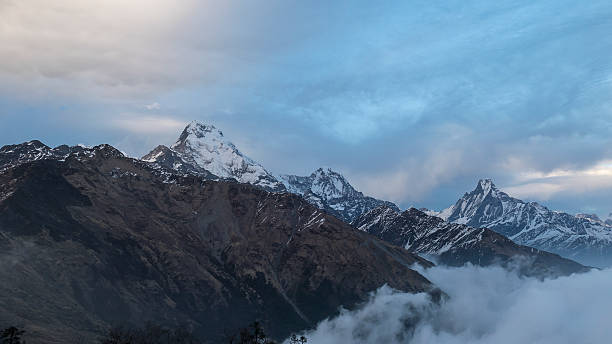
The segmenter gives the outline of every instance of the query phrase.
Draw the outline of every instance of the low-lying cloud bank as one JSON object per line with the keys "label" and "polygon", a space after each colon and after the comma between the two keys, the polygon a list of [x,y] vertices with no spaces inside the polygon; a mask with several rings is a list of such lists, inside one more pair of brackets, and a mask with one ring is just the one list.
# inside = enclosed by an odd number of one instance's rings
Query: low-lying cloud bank
{"label": "low-lying cloud bank", "polygon": [[466,266],[461,268],[436,267],[423,271],[424,275],[448,294],[449,298],[439,306],[432,303],[426,295],[397,292],[386,286],[373,293],[369,301],[358,310],[350,311],[343,310],[338,317],[321,322],[315,330],[305,333],[310,343],[320,344],[343,343],[554,343],[603,343],[612,338],[612,327],[609,322],[612,311],[612,270],[594,270],[588,273],[543,280],[519,277],[516,273],[497,267],[486,268]]}

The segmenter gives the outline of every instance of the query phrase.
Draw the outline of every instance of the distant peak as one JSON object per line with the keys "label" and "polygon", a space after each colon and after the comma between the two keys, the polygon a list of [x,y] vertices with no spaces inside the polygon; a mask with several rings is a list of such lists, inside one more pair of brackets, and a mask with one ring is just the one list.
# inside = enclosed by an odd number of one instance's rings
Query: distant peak
{"label": "distant peak", "polygon": [[26,143],[26,144],[30,146],[39,147],[48,147],[40,141],[38,140],[32,140]]}
{"label": "distant peak", "polygon": [[186,126],[176,142],[171,148],[175,148],[179,146],[184,144],[189,139],[201,139],[207,137],[217,138],[218,139],[223,138],[223,133],[213,125],[198,121],[192,121]]}
{"label": "distant peak", "polygon": [[222,132],[213,125],[198,121],[194,120],[187,125],[185,129],[186,133],[195,135],[198,137],[203,137],[206,133],[210,133],[214,132],[219,134],[219,135],[223,136]]}
{"label": "distant peak", "polygon": [[329,167],[321,167],[316,170],[315,170],[313,174],[324,175],[336,175],[342,177],[343,177],[343,175]]}
{"label": "distant peak", "polygon": [[597,222],[604,222],[595,214],[579,213],[575,215],[577,216],[575,217],[580,218],[591,220]]}
{"label": "distant peak", "polygon": [[492,179],[488,178],[484,178],[486,179],[480,179],[478,183],[481,187],[495,187],[494,183],[493,183]]}
{"label": "distant peak", "polygon": [[125,154],[114,147],[108,144],[101,144],[94,147],[93,148],[94,151],[102,154],[102,156],[107,157],[113,157],[118,158],[125,157]]}
{"label": "distant peak", "polygon": [[203,121],[194,120],[189,123],[188,122],[187,128],[207,128],[216,129],[216,127],[214,125],[203,122]]}
{"label": "distant peak", "polygon": [[491,192],[491,190],[496,190],[496,187],[492,180],[492,179],[487,178],[485,179],[480,179],[476,188],[476,191],[479,191],[485,194],[487,194]]}
{"label": "distant peak", "polygon": [[425,216],[429,216],[429,214],[425,213],[427,212],[421,209],[423,209],[428,210],[424,208],[420,209],[418,209],[414,207],[410,207],[403,213],[408,214],[412,216],[417,216],[421,217]]}
{"label": "distant peak", "polygon": [[36,140],[31,140],[33,141],[24,142],[20,144],[7,145],[0,148],[0,152],[4,153],[8,152],[9,153],[13,152],[14,149],[30,151],[33,150],[45,150],[50,148],[41,142],[42,141]]}
{"label": "distant peak", "polygon": [[382,204],[368,211],[368,213],[374,214],[389,213],[398,213],[398,210],[394,209],[388,205],[386,204]]}

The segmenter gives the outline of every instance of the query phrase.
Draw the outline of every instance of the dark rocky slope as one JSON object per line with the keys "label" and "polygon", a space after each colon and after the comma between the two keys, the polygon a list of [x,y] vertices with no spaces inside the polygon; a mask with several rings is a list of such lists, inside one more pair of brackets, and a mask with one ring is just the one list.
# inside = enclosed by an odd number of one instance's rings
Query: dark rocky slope
{"label": "dark rocky slope", "polygon": [[387,207],[379,207],[361,216],[355,224],[359,229],[367,232],[395,245],[401,246],[412,252],[434,256],[443,264],[454,266],[459,266],[469,263],[482,266],[497,264],[505,266],[515,265],[528,275],[547,276],[567,275],[572,273],[589,271],[588,268],[573,261],[548,252],[517,244],[504,236],[486,228],[475,228],[460,224],[446,222],[440,218],[428,215],[422,211],[412,208],[403,212],[399,212]]}
{"label": "dark rocky slope", "polygon": [[179,177],[160,167],[125,157],[112,147],[106,145],[79,151],[60,160],[23,161],[5,168],[0,174],[0,322],[25,326],[33,342],[62,343],[91,339],[111,324],[126,323],[141,324],[148,320],[166,324],[185,324],[216,343],[224,334],[259,317],[276,339],[310,326],[335,312],[340,305],[350,306],[366,297],[367,293],[386,283],[395,288],[411,292],[432,291],[432,286],[424,277],[409,268],[414,263],[431,264],[404,250],[356,230],[304,201],[301,197],[286,193],[270,193],[251,185],[228,182],[206,181],[198,177]]}

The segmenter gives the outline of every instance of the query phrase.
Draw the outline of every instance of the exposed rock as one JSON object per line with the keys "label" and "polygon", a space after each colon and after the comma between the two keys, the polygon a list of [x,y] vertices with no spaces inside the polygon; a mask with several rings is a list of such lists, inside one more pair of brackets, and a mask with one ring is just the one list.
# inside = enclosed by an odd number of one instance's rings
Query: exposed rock
{"label": "exposed rock", "polygon": [[401,213],[387,207],[379,207],[361,216],[355,224],[359,229],[367,232],[395,245],[401,246],[412,252],[434,256],[440,263],[455,266],[459,266],[469,263],[482,266],[487,266],[493,264],[500,264],[506,266],[513,264],[519,264],[524,274],[542,276],[555,276],[587,271],[587,268],[575,262],[547,252],[516,244],[504,236],[485,228],[475,228],[460,224],[446,222],[439,217],[431,216],[419,210],[412,208]]}
{"label": "exposed rock", "polygon": [[196,174],[208,178],[216,176],[222,178],[232,178],[242,183],[247,183],[258,186],[270,191],[285,191],[284,186],[270,173],[262,166],[239,151],[233,143],[225,138],[222,132],[214,126],[192,121],[184,130],[177,141],[171,147],[159,146],[142,158],[145,161],[157,163],[167,168],[171,168],[180,172]]}
{"label": "exposed rock", "polygon": [[279,177],[289,192],[301,195],[309,202],[320,208],[325,210],[348,223],[352,223],[361,215],[379,206],[386,206],[399,211],[399,208],[391,202],[379,200],[365,195],[353,188],[343,175],[328,168],[319,168],[309,176],[281,175]]}
{"label": "exposed rock", "polygon": [[529,246],[556,253],[588,265],[603,267],[612,265],[612,226],[601,221],[595,221],[591,218],[553,211],[535,202],[526,202],[512,197],[498,189],[491,180],[480,180],[473,192],[467,193],[452,206],[437,215],[448,221],[467,225],[473,227],[489,228],[507,237],[520,244]]}

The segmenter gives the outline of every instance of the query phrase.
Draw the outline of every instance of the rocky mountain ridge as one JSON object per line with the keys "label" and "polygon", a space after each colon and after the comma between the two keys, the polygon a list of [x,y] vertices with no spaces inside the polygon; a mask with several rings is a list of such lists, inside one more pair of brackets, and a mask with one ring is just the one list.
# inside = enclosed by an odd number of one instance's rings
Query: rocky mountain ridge
{"label": "rocky mountain ridge", "polygon": [[287,193],[272,193],[251,185],[227,181],[213,181],[194,175],[182,175],[148,162],[127,158],[111,146],[101,145],[57,159],[41,159],[15,164],[0,171],[0,278],[4,281],[0,285],[0,323],[25,324],[31,338],[44,338],[45,343],[62,343],[85,339],[89,341],[111,324],[124,323],[140,324],[148,320],[171,325],[184,324],[217,343],[225,331],[233,331],[255,319],[260,319],[275,338],[282,338],[290,332],[304,329],[335,313],[340,305],[349,307],[365,299],[369,292],[386,283],[399,290],[433,292],[431,283],[410,268],[413,264],[432,265],[428,261],[352,228],[343,222],[311,205],[298,196]]}
{"label": "rocky mountain ridge", "polygon": [[225,138],[222,132],[214,126],[194,121],[187,125],[176,142],[171,147],[159,146],[141,158],[145,161],[160,164],[167,168],[175,169],[180,172],[197,174],[207,178],[232,178],[242,183],[247,183],[258,186],[271,191],[285,191],[283,185],[270,173],[262,166],[239,151],[233,143]]}
{"label": "rocky mountain ridge", "polygon": [[422,211],[412,208],[402,212],[382,206],[360,216],[354,224],[357,228],[395,245],[401,246],[409,251],[433,257],[440,263],[453,266],[461,266],[467,263],[483,266],[498,264],[506,266],[514,265],[519,267],[524,274],[542,276],[555,276],[587,271],[586,267],[557,255],[529,247],[518,245],[511,240],[489,229],[471,227],[461,224],[447,222],[438,217],[429,215]]}
{"label": "rocky mountain ridge", "polygon": [[385,206],[399,211],[399,208],[391,202],[379,200],[372,197],[366,196],[353,188],[343,175],[328,168],[319,168],[309,176],[281,175],[278,177],[283,183],[288,191],[303,196],[307,201],[349,223],[355,221],[360,215],[365,213],[370,210],[380,206]]}
{"label": "rocky mountain ridge", "polygon": [[488,228],[508,237],[517,243],[556,253],[584,264],[602,267],[612,265],[612,226],[590,216],[576,216],[561,212],[553,211],[536,202],[526,202],[512,197],[497,188],[490,179],[479,180],[475,189],[467,193],[452,206],[437,214],[441,218],[449,222],[457,223],[479,228]]}
{"label": "rocky mountain ridge", "polygon": [[354,189],[343,175],[328,168],[319,168],[309,176],[281,175],[273,175],[261,165],[240,152],[232,142],[226,138],[220,130],[213,126],[199,122],[193,120],[184,130],[174,145],[170,147],[158,146],[141,159],[175,171],[182,174],[195,174],[209,179],[232,178],[242,183],[248,183],[272,192],[282,192],[286,191],[303,196],[310,203],[349,223],[353,221],[363,213],[381,205],[385,205],[398,209],[395,204],[366,196]]}
{"label": "rocky mountain ridge", "polygon": [[33,140],[19,144],[7,145],[0,148],[0,171],[28,162],[47,159],[61,160],[72,154],[77,154],[90,151],[91,149],[84,146],[71,146],[63,145],[53,148],[50,147],[37,140]]}
{"label": "rocky mountain ridge", "polygon": [[578,218],[583,218],[588,220],[591,222],[606,226],[611,226],[612,228],[612,213],[609,214],[606,218],[602,219],[596,214],[592,214],[581,213],[574,215]]}

